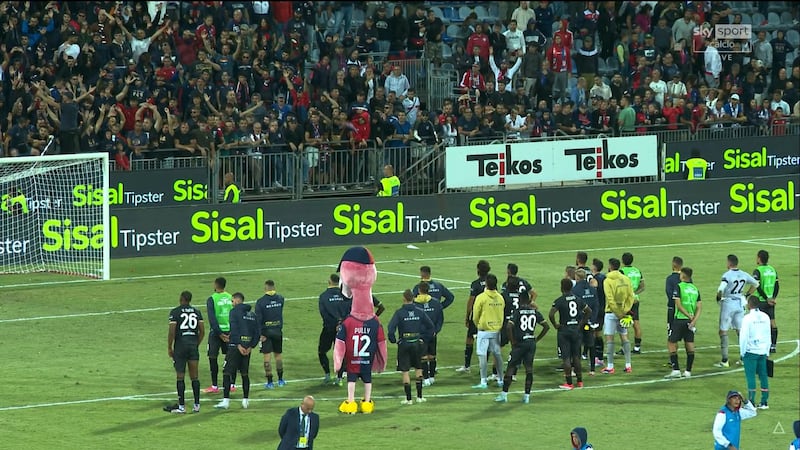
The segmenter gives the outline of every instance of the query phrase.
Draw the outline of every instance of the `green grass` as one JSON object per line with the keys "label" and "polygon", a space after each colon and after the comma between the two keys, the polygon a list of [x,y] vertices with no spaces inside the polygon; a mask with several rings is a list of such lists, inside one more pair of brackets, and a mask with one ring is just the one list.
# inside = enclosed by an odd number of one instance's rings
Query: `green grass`
{"label": "green grass", "polygon": [[[403,245],[372,245],[380,273],[374,290],[387,306],[384,323],[400,303],[399,292],[414,285],[420,264],[432,265],[434,276],[455,291],[457,302],[446,311],[446,323],[439,341],[439,375],[434,386],[426,389],[428,404],[400,407],[400,374],[388,373],[375,377],[376,414],[344,417],[336,412],[346,389],[320,386],[316,347],[320,324],[316,299],[343,251],[342,247],[114,260],[111,271],[116,280],[62,283],[70,278],[44,274],[3,276],[3,300],[0,304],[0,344],[5,351],[3,394],[0,398],[0,439],[16,448],[208,448],[215,447],[275,448],[278,441],[276,430],[281,414],[307,394],[315,394],[321,421],[318,449],[349,447],[390,449],[413,445],[417,448],[495,448],[514,445],[537,449],[568,448],[569,431],[576,426],[588,427],[590,439],[599,449],[679,448],[699,449],[712,447],[711,422],[728,389],[746,390],[743,373],[733,367],[720,374],[711,365],[719,359],[716,325],[718,310],[713,298],[728,253],[738,254],[743,269],[753,270],[756,251],[766,248],[782,279],[778,313],[781,341],[798,340],[798,222],[711,225],[536,237],[470,240],[419,244],[420,250],[409,250]],[[495,387],[480,396],[470,389],[478,374],[458,375],[451,368],[463,364],[464,303],[477,259],[485,256],[499,274],[510,261],[521,265],[521,274],[534,284],[545,312],[556,295],[565,264],[573,263],[576,249],[605,260],[630,249],[648,287],[642,296],[643,355],[634,355],[634,374],[586,377],[586,390],[567,392],[553,390],[563,379],[555,369],[555,332],[545,337],[538,350],[532,404],[521,405],[522,378],[512,386],[508,405],[494,404]],[[178,292],[189,288],[205,313],[204,302],[218,273],[229,278],[229,292],[243,291],[250,302],[258,298],[264,279],[273,278],[287,299],[284,353],[288,385],[280,390],[264,391],[260,357],[251,362],[254,383],[250,410],[239,410],[240,392],[234,393],[231,411],[213,411],[217,396],[204,396],[202,413],[177,417],[161,412],[162,405],[174,402],[174,372],[165,349],[168,310],[177,304]],[[674,255],[680,255],[695,272],[695,281],[706,300],[697,335],[698,350],[693,379],[665,382],[664,282]],[[792,437],[791,423],[798,418],[798,360],[796,342],[781,343],[774,358],[794,354],[776,365],[776,377],[771,380],[771,408],[743,425],[743,448],[785,448]],[[208,362],[201,358],[201,383],[209,385]],[[779,422],[787,434],[772,433]],[[57,283],[40,286],[24,286],[41,282]],[[390,362],[397,350],[390,345]]]}

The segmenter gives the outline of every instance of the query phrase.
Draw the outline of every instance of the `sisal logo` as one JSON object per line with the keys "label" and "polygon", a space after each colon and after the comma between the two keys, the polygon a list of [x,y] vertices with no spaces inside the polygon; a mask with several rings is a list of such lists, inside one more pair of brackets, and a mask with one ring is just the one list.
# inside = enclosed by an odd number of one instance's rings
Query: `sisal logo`
{"label": "sisal logo", "polygon": [[602,139],[602,146],[565,149],[564,156],[575,156],[575,169],[579,172],[584,170],[589,171],[596,171],[596,178],[603,178],[603,170],[608,169],[617,169],[636,168],[639,164],[639,154],[634,152],[632,153],[610,153],[607,139]]}
{"label": "sisal logo", "polygon": [[469,162],[474,161],[478,163],[477,177],[492,177],[499,176],[499,184],[505,184],[507,175],[534,175],[542,172],[542,159],[534,159],[530,160],[526,159],[516,160],[513,158],[511,145],[506,143],[504,152],[467,155],[465,160]]}

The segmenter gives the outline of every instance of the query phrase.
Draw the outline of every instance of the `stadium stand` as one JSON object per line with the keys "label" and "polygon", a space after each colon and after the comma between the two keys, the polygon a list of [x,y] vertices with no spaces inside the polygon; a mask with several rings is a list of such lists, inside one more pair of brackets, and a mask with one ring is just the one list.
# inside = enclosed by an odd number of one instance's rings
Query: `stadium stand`
{"label": "stadium stand", "polygon": [[[446,146],[507,141],[506,115],[516,107],[527,126],[514,140],[578,139],[600,133],[593,125],[576,132],[544,120],[543,111],[568,108],[576,122],[579,107],[572,99],[585,99],[591,116],[605,101],[612,118],[622,96],[631,96],[637,120],[635,133],[655,133],[661,142],[706,136],[729,137],[775,133],[771,108],[762,109],[761,100],[777,93],[790,106],[789,128],[781,123],[780,132],[797,133],[800,110],[797,91],[800,84],[798,3],[788,2],[658,2],[622,3],[621,9],[606,10],[602,2],[344,2],[248,2],[226,1],[158,2],[0,2],[2,76],[0,157],[39,155],[52,135],[57,141],[48,153],[109,152],[115,171],[208,166],[221,184],[221,172],[233,171],[250,199],[371,194],[384,164],[393,163],[407,193],[442,192]],[[705,77],[704,48],[717,42],[713,30],[717,24],[752,24],[753,39],[735,42],[735,53],[726,54],[717,80]],[[561,61],[550,57],[554,34],[570,41],[566,94],[553,98],[553,78]],[[655,99],[651,74],[657,68],[668,86],[681,80],[687,91],[666,106]],[[725,102],[738,93],[749,117],[746,124],[736,124],[712,103],[715,98]],[[676,43],[673,25],[686,15],[693,35]],[[609,99],[591,95],[594,77],[611,90]],[[595,50],[599,55],[594,71],[577,73],[586,63]],[[467,109],[473,111],[479,133],[466,136],[472,120],[463,119]],[[511,95],[497,93],[498,74],[509,83]],[[522,37],[510,30],[511,17],[533,18],[516,26]],[[420,119],[422,110],[429,111],[430,127]],[[519,57],[523,61],[516,73],[509,71]],[[623,135],[612,120],[611,135]],[[467,76],[475,63],[480,77]],[[658,29],[659,18],[665,18],[668,29]],[[495,110],[485,122],[487,104]],[[477,84],[460,85],[466,77]]]}

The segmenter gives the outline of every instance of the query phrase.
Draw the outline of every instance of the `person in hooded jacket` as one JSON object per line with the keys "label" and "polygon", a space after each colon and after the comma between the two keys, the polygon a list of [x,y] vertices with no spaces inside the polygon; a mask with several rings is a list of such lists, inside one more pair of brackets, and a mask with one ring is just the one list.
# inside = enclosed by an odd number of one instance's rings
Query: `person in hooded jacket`
{"label": "person in hooded jacket", "polygon": [[582,427],[577,427],[572,430],[570,434],[572,449],[575,450],[593,450],[594,448],[592,444],[588,443],[588,433],[586,429]]}

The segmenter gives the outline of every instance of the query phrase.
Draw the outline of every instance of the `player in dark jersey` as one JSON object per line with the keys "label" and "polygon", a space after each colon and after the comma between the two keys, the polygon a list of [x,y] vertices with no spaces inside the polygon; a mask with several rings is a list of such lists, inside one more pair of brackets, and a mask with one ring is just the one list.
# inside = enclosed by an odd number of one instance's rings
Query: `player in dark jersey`
{"label": "player in dark jersey", "polygon": [[[678,256],[672,257],[672,273],[666,277],[665,284],[665,291],[667,299],[667,332],[668,342],[667,340],[668,349],[670,348],[669,337],[675,315],[675,301],[673,295],[681,281],[680,276],[681,269],[683,266],[683,259]],[[668,367],[672,366],[671,359],[663,366]]]}
{"label": "player in dark jersey", "polygon": [[593,275],[591,269],[587,264],[588,260],[588,254],[583,251],[579,251],[576,255],[576,269],[584,269],[587,274],[587,280],[591,286],[596,288],[598,287]]}
{"label": "player in dark jersey", "polygon": [[328,280],[327,288],[319,297],[319,311],[323,322],[318,345],[318,356],[320,364],[325,374],[323,384],[334,384],[341,381],[342,374],[340,373],[336,380],[331,378],[330,369],[330,361],[326,353],[331,350],[336,337],[337,329],[339,325],[349,313],[349,304],[339,288],[339,276],[336,274],[331,274]]}
{"label": "player in dark jersey", "polygon": [[[531,297],[529,293],[534,292],[531,287],[529,291],[530,284],[526,281],[513,275],[509,275],[507,279],[503,284],[502,292],[501,293],[505,301],[503,329],[501,330],[500,341],[501,348],[506,346],[510,341],[510,336],[506,325],[520,305],[520,298],[523,292],[528,295],[529,301]],[[517,366],[510,367],[512,379],[516,381]],[[497,368],[493,367],[493,375],[488,378],[488,382],[496,379],[497,372]]]}
{"label": "player in dark jersey", "polygon": [[439,301],[433,298],[428,293],[429,286],[427,282],[423,281],[418,286],[419,293],[415,296],[414,301],[425,313],[433,324],[433,328],[430,333],[424,335],[423,338],[424,343],[421,356],[422,362],[423,386],[429,386],[435,383],[437,344],[438,335],[441,331],[444,322],[443,307]]}
{"label": "player in dark jersey", "polygon": [[193,412],[197,413],[200,409],[200,384],[198,376],[199,352],[198,346],[204,337],[205,331],[202,313],[196,308],[191,306],[192,294],[188,291],[183,291],[180,295],[180,305],[169,312],[168,355],[173,361],[176,372],[178,403],[164,408],[168,412],[180,414],[185,414],[185,370],[188,365],[194,399]]}
{"label": "player in dark jersey", "polygon": [[596,364],[595,360],[596,356],[594,337],[595,332],[592,326],[596,324],[599,313],[597,297],[597,290],[588,282],[586,269],[580,268],[576,269],[576,283],[572,290],[572,293],[583,300],[586,305],[593,311],[587,322],[582,328],[581,332],[583,343],[583,350],[581,356],[582,359],[589,359],[590,365],[590,375],[594,375]]}
{"label": "player in dark jersey", "polygon": [[463,373],[469,373],[471,364],[475,337],[478,331],[476,326],[472,319],[472,315],[473,305],[476,297],[484,291],[485,287],[485,280],[491,269],[490,264],[484,260],[480,260],[477,264],[477,274],[478,278],[471,283],[469,297],[467,301],[467,305],[465,321],[465,326],[467,329],[467,333],[465,341],[464,361],[464,365],[456,370],[456,372]]}
{"label": "player in dark jersey", "polygon": [[759,287],[757,291],[759,299],[759,310],[767,314],[770,319],[771,333],[771,340],[770,353],[776,353],[778,330],[775,318],[775,311],[776,301],[779,291],[779,283],[777,271],[769,263],[769,253],[765,250],[760,250],[757,254],[757,268],[753,271],[753,276],[759,283]]}
{"label": "player in dark jersey", "polygon": [[264,385],[265,389],[274,389],[273,376],[271,365],[271,357],[274,355],[279,387],[285,386],[282,353],[282,337],[284,297],[276,292],[274,280],[267,280],[264,287],[265,293],[256,303],[255,311],[260,328],[261,353],[263,354],[265,376],[267,381]]}
{"label": "player in dark jersey", "polygon": [[355,385],[359,378],[364,382],[364,401],[362,401],[362,412],[367,413],[364,409],[364,403],[371,403],[372,381],[372,364],[378,350],[379,343],[385,341],[384,329],[377,317],[363,321],[349,315],[343,321],[337,332],[336,339],[345,343],[345,350],[342,365],[347,374],[348,399],[340,404],[339,411],[350,414],[355,413],[357,409],[347,411],[346,406],[355,404]]}
{"label": "player in dark jersey", "polygon": [[604,264],[602,260],[596,258],[593,259],[590,272],[596,287],[597,297],[598,302],[597,323],[589,326],[593,328],[595,333],[595,352],[597,356],[595,360],[595,366],[603,366],[603,356],[605,348],[605,339],[603,335],[604,314],[606,302],[605,292],[603,286],[605,279],[605,275],[603,272]]}
{"label": "player in dark jersey", "polygon": [[[531,284],[527,280],[523,278],[518,276],[519,269],[518,265],[510,262],[507,266],[507,277],[509,278],[513,276],[517,278],[521,287],[517,292],[527,291],[532,299],[531,302],[535,305],[536,294]],[[503,283],[501,289],[501,293],[507,289],[507,285],[508,281]]]}
{"label": "player in dark jersey", "polygon": [[[423,310],[414,303],[415,298],[411,290],[406,290],[403,294],[403,306],[395,312],[388,325],[388,338],[389,342],[398,344],[397,360],[402,377],[406,399],[400,403],[406,405],[413,404],[411,393],[409,370],[413,366],[416,376],[416,382],[417,404],[427,401],[423,396],[423,372],[421,360],[425,345],[424,338],[434,334],[434,324]],[[399,339],[395,336],[395,332],[399,332]]]}
{"label": "player in dark jersey", "polygon": [[[675,302],[675,317],[671,325],[670,334],[668,338],[668,347],[672,370],[665,378],[690,378],[695,355],[694,337],[696,329],[696,324],[702,312],[702,305],[700,293],[696,286],[691,281],[693,273],[691,268],[685,267],[680,269],[680,280],[672,296]],[[682,340],[684,341],[686,353],[686,369],[681,375],[677,354],[677,343]]]}
{"label": "player in dark jersey", "polygon": [[238,292],[232,295],[233,306],[229,316],[230,333],[223,374],[224,399],[214,407],[218,409],[229,409],[231,381],[237,372],[241,373],[243,395],[242,408],[246,410],[249,406],[249,365],[252,349],[258,345],[260,334],[260,327],[255,313],[251,310],[251,306],[244,303],[244,295]]}
{"label": "player in dark jersey", "polygon": [[[504,377],[503,390],[499,396],[494,399],[498,402],[507,402],[507,395],[513,381],[512,371],[522,363],[526,369],[525,390],[522,403],[529,403],[530,393],[533,380],[533,363],[536,350],[536,342],[542,339],[550,327],[544,318],[531,302],[527,291],[519,292],[519,307],[514,310],[511,318],[506,325],[512,346],[508,366]],[[540,325],[542,330],[537,337],[534,333],[536,325]]]}
{"label": "player in dark jersey", "polygon": [[[420,266],[420,272],[421,282],[426,282],[429,287],[428,295],[432,298],[440,302],[443,308],[445,309],[451,305],[454,301],[454,294],[446,287],[442,283],[431,278],[431,268],[428,266]],[[415,297],[419,294],[419,283],[411,290]]]}
{"label": "player in dark jersey", "polygon": [[[561,353],[566,383],[559,386],[560,388],[570,390],[574,388],[572,380],[572,371],[574,370],[577,381],[577,387],[583,387],[580,351],[581,337],[581,331],[592,313],[591,309],[579,298],[572,294],[573,280],[565,278],[561,280],[561,296],[555,300],[549,314],[549,320],[558,331],[558,343]],[[559,321],[555,322],[555,312],[559,312]]]}

